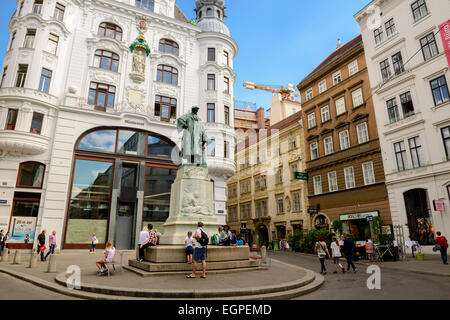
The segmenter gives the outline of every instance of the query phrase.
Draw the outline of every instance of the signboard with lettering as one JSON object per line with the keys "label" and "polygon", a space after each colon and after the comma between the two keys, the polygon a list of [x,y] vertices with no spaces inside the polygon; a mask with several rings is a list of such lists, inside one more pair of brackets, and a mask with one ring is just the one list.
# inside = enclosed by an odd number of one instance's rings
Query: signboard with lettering
{"label": "signboard with lettering", "polygon": [[444,205],[444,201],[440,200],[433,200],[434,210],[437,211],[441,211],[441,212],[445,211]]}
{"label": "signboard with lettering", "polygon": [[354,220],[365,219],[370,216],[375,217],[379,216],[379,215],[378,211],[371,211],[373,212],[355,213],[342,215],[340,216],[340,220],[343,221]]}
{"label": "signboard with lettering", "polygon": [[27,234],[29,235],[30,241],[28,242],[32,243],[35,236],[36,217],[13,217],[11,224],[11,228],[10,241],[12,243],[24,243]]}
{"label": "signboard with lettering", "polygon": [[294,179],[300,180],[304,180],[307,181],[308,179],[308,173],[306,172],[294,172]]}
{"label": "signboard with lettering", "polygon": [[450,20],[447,20],[447,21],[440,25],[439,28],[445,53],[446,55],[449,67],[450,67]]}

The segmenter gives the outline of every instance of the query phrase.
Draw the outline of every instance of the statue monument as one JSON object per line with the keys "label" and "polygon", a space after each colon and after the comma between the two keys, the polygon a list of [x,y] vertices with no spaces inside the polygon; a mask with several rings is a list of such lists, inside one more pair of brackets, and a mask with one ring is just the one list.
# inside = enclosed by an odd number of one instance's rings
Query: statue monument
{"label": "statue monument", "polygon": [[204,126],[198,114],[199,106],[193,106],[191,112],[182,116],[177,119],[177,125],[178,131],[183,133],[180,156],[183,160],[183,164],[179,167],[175,181],[172,185],[171,194],[170,211],[169,216],[164,225],[165,231],[160,240],[160,244],[171,245],[183,245],[188,231],[194,232],[198,221],[203,221],[205,232],[211,235],[216,231],[219,224],[214,214],[213,183],[209,177],[208,170],[205,158],[205,146],[207,142]]}

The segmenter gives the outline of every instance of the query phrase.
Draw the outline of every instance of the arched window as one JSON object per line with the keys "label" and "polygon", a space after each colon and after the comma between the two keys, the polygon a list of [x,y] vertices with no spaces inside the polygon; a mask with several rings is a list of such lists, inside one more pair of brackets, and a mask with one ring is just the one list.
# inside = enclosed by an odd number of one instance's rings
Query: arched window
{"label": "arched window", "polygon": [[217,10],[217,15],[220,20],[221,18],[221,14],[220,10]]}
{"label": "arched window", "polygon": [[212,16],[213,14],[213,12],[211,8],[208,8],[207,11],[207,16]]}
{"label": "arched window", "polygon": [[45,169],[45,165],[41,163],[35,162],[24,162],[19,165],[19,169],[16,187],[21,188],[35,188],[42,189],[43,180]]}
{"label": "arched window", "polygon": [[202,17],[202,11],[200,11],[199,14],[199,19],[203,18]]}
{"label": "arched window", "polygon": [[174,54],[174,55],[178,56],[179,54],[179,47],[177,43],[171,40],[167,39],[161,39],[159,43],[159,51],[166,53]]}
{"label": "arched window", "polygon": [[95,67],[113,71],[118,72],[119,59],[118,55],[112,52],[104,50],[96,50],[94,60],[94,65]]}
{"label": "arched window", "polygon": [[121,41],[122,39],[122,28],[114,24],[104,22],[100,24],[98,31],[98,36],[102,36],[114,39]]}
{"label": "arched window", "polygon": [[178,83],[178,70],[175,68],[170,66],[164,65],[158,65],[157,70],[157,81],[175,85],[179,84]]}

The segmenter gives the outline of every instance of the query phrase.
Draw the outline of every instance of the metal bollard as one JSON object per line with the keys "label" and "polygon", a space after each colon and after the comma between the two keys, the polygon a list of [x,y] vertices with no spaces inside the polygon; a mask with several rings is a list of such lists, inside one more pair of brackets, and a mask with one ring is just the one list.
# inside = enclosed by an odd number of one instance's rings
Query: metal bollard
{"label": "metal bollard", "polygon": [[56,255],[52,254],[51,253],[50,258],[48,264],[47,274],[48,273],[56,273]]}
{"label": "metal bollard", "polygon": [[1,255],[1,259],[2,257],[1,261],[4,262],[8,262],[8,248],[5,247],[2,252]]}
{"label": "metal bollard", "polygon": [[37,252],[33,250],[30,256],[29,267],[30,268],[35,268],[37,263],[37,256],[38,258]]}
{"label": "metal bollard", "polygon": [[15,250],[14,258],[13,260],[13,264],[21,264],[21,251],[19,250]]}

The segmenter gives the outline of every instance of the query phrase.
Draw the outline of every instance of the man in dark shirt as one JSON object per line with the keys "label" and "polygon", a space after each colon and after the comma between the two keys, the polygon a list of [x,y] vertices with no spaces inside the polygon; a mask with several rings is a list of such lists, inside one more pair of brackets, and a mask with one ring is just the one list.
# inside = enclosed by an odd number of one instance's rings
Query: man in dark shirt
{"label": "man in dark shirt", "polygon": [[353,249],[355,248],[355,244],[351,237],[350,239],[350,235],[347,231],[345,234],[345,236],[343,250],[345,257],[347,261],[347,271],[350,271],[350,265],[355,273],[356,273],[356,268],[352,260]]}
{"label": "man in dark shirt", "polygon": [[41,246],[42,248],[45,244],[45,238],[46,230],[42,230],[42,231],[38,236],[37,241],[38,239],[37,251],[39,255],[40,252],[41,260],[41,261],[45,261],[46,259],[44,257],[44,250],[41,250]]}

